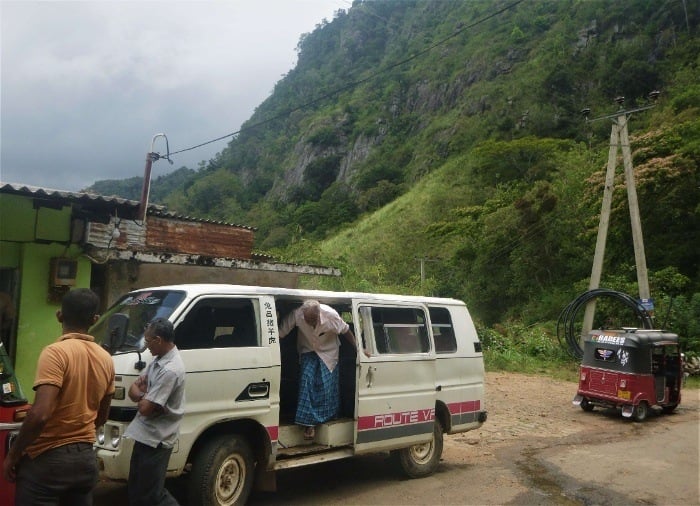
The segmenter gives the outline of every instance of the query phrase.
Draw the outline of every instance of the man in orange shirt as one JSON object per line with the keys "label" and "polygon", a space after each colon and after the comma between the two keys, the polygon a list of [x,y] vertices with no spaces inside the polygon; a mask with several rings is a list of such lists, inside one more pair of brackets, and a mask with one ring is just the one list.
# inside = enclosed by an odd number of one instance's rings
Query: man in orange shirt
{"label": "man in orange shirt", "polygon": [[97,428],[105,423],[114,391],[114,366],[110,355],[87,334],[88,329],[98,318],[99,297],[89,289],[74,289],[64,296],[61,309],[56,313],[58,321],[62,323],[63,335],[54,343],[44,348],[39,358],[34,385],[35,400],[3,464],[4,477],[11,482],[16,481],[16,505],[92,505],[92,491],[97,482],[98,472],[93,446]]}

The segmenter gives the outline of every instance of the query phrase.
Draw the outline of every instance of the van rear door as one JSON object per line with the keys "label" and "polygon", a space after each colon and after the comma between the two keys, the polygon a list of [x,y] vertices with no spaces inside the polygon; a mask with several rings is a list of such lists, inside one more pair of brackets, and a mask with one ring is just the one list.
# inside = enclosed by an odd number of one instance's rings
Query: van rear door
{"label": "van rear door", "polygon": [[356,320],[366,347],[371,351],[371,357],[361,359],[358,382],[358,417],[355,438],[355,449],[357,453],[376,451],[402,447],[428,441],[432,438],[435,415],[435,354],[430,344],[428,310],[422,305],[397,305],[357,302],[355,306]]}

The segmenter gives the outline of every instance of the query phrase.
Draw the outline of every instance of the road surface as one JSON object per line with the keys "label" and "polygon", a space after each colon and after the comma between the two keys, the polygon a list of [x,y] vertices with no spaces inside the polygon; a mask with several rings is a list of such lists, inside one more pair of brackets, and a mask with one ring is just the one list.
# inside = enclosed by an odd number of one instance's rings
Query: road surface
{"label": "road surface", "polygon": [[[487,373],[487,401],[488,419],[481,429],[465,434],[446,436],[442,462],[437,472],[431,477],[414,480],[404,478],[383,454],[337,461],[278,473],[278,492],[254,494],[248,504],[258,506],[329,505],[632,505],[700,505],[699,473],[700,437],[700,390],[685,390],[680,408],[672,415],[651,414],[644,423],[635,423],[621,418],[618,413],[598,410],[588,413],[570,404],[576,390],[576,384],[540,376],[505,373]],[[124,483],[100,483],[96,491],[95,506],[126,505],[126,488]],[[169,485],[177,495],[181,493],[182,481],[169,480]]]}

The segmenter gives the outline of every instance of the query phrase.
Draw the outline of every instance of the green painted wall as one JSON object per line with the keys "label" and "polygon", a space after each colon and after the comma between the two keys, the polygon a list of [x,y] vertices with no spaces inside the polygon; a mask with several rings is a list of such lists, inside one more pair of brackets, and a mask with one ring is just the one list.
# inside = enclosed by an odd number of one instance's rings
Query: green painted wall
{"label": "green painted wall", "polygon": [[20,259],[21,245],[17,243],[5,242],[0,241],[0,267],[11,268],[17,268],[20,263]]}
{"label": "green painted wall", "polygon": [[81,256],[82,250],[78,245],[70,245],[71,206],[55,209],[40,206],[35,210],[33,198],[2,194],[0,200],[0,267],[18,267],[20,272],[19,287],[17,339],[15,370],[25,394],[33,401],[33,385],[37,360],[43,347],[55,341],[61,334],[61,327],[56,318],[56,312],[60,307],[60,300],[49,300],[49,282],[51,258],[56,257],[74,258],[79,262],[75,287],[90,287],[91,263],[87,258]]}
{"label": "green painted wall", "polygon": [[[0,241],[33,242],[35,239],[35,231],[36,211],[33,207],[33,199],[14,195],[1,194],[0,197]],[[4,257],[4,251],[2,253]]]}
{"label": "green painted wall", "polygon": [[52,301],[48,300],[49,288],[50,258],[55,257],[77,258],[78,264],[76,287],[90,287],[91,262],[83,257],[78,257],[81,251],[77,246],[71,246],[67,251],[65,246],[60,244],[43,244],[27,243],[23,247],[20,275],[20,298],[18,306],[17,352],[16,353],[15,368],[18,378],[26,395],[33,400],[33,385],[37,360],[43,347],[55,341],[61,334],[61,326],[56,317],[56,312],[60,307],[60,301]]}

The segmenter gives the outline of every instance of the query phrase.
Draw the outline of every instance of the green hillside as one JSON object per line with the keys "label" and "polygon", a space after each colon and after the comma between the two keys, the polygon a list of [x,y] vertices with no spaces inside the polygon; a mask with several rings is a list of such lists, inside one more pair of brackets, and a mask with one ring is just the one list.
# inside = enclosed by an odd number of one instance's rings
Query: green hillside
{"label": "green hillside", "polygon": [[[343,269],[343,279],[313,279],[309,284],[334,288],[435,294],[463,298],[484,326],[536,324],[550,330],[564,306],[587,287],[597,232],[612,120],[594,120],[618,111],[655,106],[631,115],[629,126],[652,295],[656,300],[658,320],[699,347],[700,321],[700,88],[698,28],[700,0],[647,1],[402,1],[359,1],[299,39],[297,63],[220,154],[196,170],[184,169],[153,184],[153,196],[173,210],[258,227],[257,248],[283,259],[334,265]],[[602,285],[632,294],[637,291],[629,214],[620,158]],[[116,182],[108,182],[99,192],[135,198]],[[661,91],[657,103],[647,97],[652,90]],[[590,107],[588,120],[580,112]]]}

